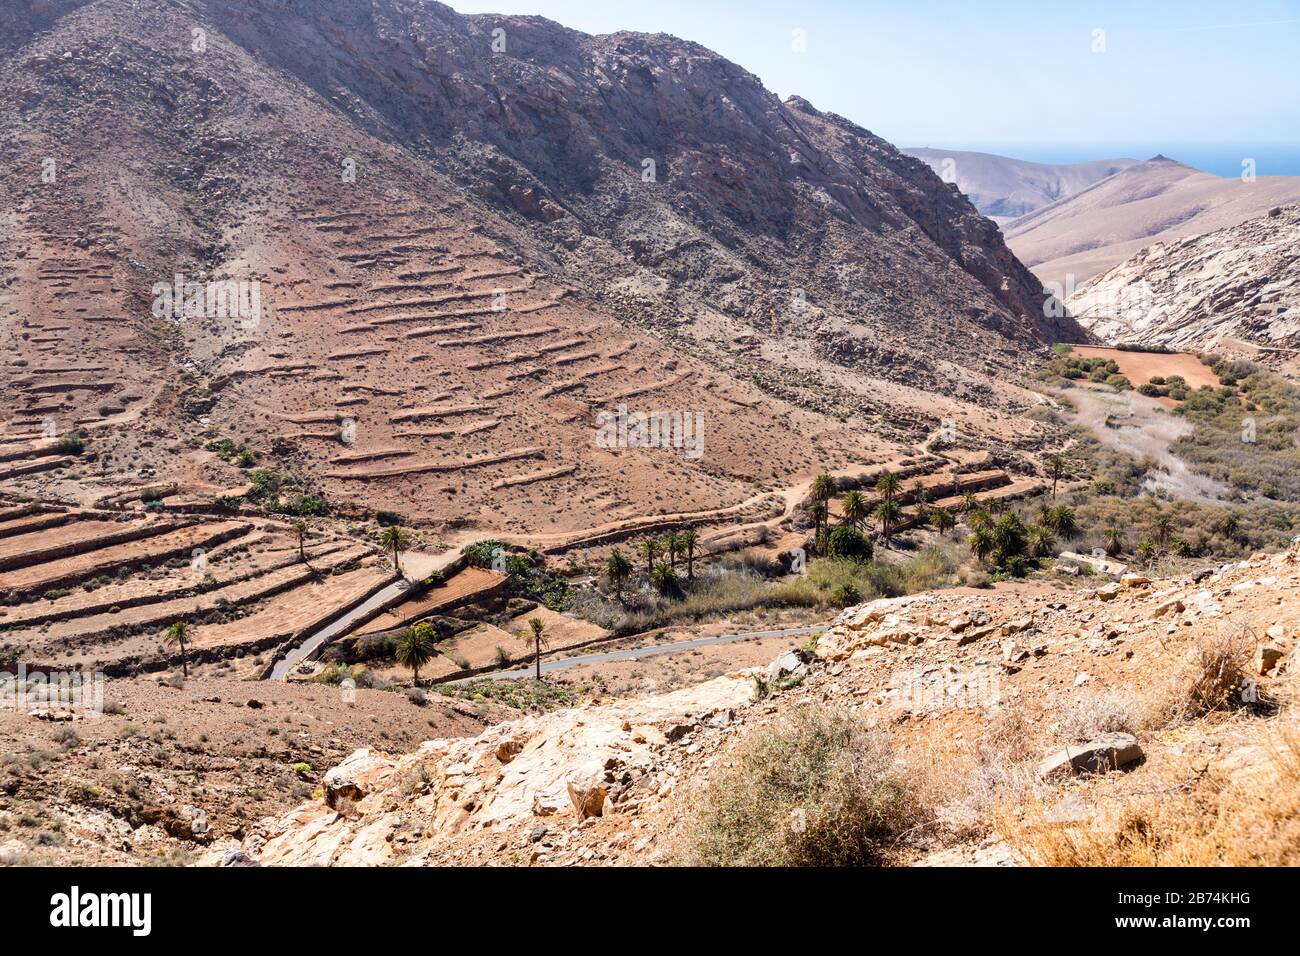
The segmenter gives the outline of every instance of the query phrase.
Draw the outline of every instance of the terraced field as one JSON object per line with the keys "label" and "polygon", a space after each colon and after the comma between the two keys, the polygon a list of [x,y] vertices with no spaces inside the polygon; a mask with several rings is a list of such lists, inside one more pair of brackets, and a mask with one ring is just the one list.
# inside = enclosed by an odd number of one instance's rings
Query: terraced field
{"label": "terraced field", "polygon": [[300,544],[285,523],[265,518],[229,519],[171,513],[149,514],[12,502],[0,509],[0,658],[9,665],[101,668],[112,675],[159,669],[179,663],[179,648],[164,646],[162,633],[179,620],[189,624],[187,648],[192,660],[217,660],[269,651],[320,626],[394,579],[391,567],[372,547],[319,527]]}

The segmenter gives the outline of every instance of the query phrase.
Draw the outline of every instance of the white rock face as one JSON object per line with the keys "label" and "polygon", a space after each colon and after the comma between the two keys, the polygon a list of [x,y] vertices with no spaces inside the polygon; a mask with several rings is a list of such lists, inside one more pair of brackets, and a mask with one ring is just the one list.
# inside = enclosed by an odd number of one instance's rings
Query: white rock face
{"label": "white rock face", "polygon": [[1141,342],[1188,349],[1207,348],[1219,337],[1243,340],[1257,345],[1292,348],[1300,346],[1300,204],[1292,204],[1232,227],[1172,242],[1153,244],[1089,282],[1066,300],[1067,309],[1086,327],[1105,340]]}
{"label": "white rock face", "polygon": [[400,848],[411,861],[411,847],[454,833],[507,827],[535,818],[568,818],[568,822],[616,812],[626,803],[653,798],[671,788],[671,774],[663,774],[667,755],[702,721],[719,719],[754,699],[754,681],[748,673],[736,673],[667,694],[560,710],[496,725],[475,738],[426,741],[415,754],[392,758],[360,749],[324,776],[325,797],[265,822],[262,834],[242,847],[255,862],[265,865],[380,865],[393,862]]}

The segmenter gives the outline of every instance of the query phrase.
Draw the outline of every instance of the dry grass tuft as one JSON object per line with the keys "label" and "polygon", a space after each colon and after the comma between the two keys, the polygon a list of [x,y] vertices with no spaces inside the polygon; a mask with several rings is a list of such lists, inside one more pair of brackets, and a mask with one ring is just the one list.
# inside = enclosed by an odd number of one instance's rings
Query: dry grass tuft
{"label": "dry grass tuft", "polygon": [[1056,866],[1294,866],[1300,864],[1300,735],[1293,726],[1274,734],[1265,745],[1255,748],[1259,759],[1233,770],[1209,770],[1198,780],[1124,803],[1110,811],[1103,810],[1085,821],[1063,825],[1050,823],[1050,813],[1042,800],[1029,802],[1022,813],[1003,816],[1002,835],[1030,864]]}
{"label": "dry grass tuft", "polygon": [[1251,656],[1256,640],[1250,630],[1223,630],[1200,636],[1180,667],[1176,668],[1159,705],[1161,722],[1167,726],[1192,720],[1212,714],[1244,709],[1263,712],[1267,705],[1253,690],[1255,684],[1250,671]]}
{"label": "dry grass tuft", "polygon": [[917,785],[925,805],[934,807],[935,834],[944,844],[980,838],[993,832],[995,819],[1004,806],[1021,804],[1043,789],[1033,774],[1034,763],[1041,754],[1037,731],[1019,709],[1001,706],[991,717],[982,736],[973,747],[959,743],[946,734],[930,740],[923,760],[916,769]]}
{"label": "dry grass tuft", "polygon": [[1105,733],[1114,732],[1136,733],[1149,727],[1152,721],[1152,706],[1148,700],[1128,688],[1108,688],[1089,692],[1056,696],[1050,709],[1058,718],[1058,734],[1067,743],[1083,743]]}
{"label": "dry grass tuft", "polygon": [[741,746],[731,767],[708,786],[682,840],[681,861],[690,865],[731,866],[821,866],[876,865],[892,861],[906,835],[928,816],[913,790],[899,777],[887,732],[866,728],[857,717],[844,711],[806,706],[771,728],[758,732]]}

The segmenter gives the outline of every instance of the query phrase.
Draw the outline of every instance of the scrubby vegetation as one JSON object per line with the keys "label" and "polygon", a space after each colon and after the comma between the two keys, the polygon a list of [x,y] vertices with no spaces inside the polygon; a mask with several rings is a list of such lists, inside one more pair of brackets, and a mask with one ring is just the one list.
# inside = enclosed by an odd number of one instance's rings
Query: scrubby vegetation
{"label": "scrubby vegetation", "polygon": [[55,443],[54,450],[61,455],[79,455],[84,451],[85,445],[84,435],[79,432],[72,432],[60,436]]}
{"label": "scrubby vegetation", "polygon": [[989,578],[963,563],[960,547],[951,542],[891,561],[841,557],[812,558],[802,573],[790,574],[790,557],[784,554],[775,560],[752,556],[730,556],[712,562],[692,578],[678,578],[676,592],[662,592],[641,573],[641,586],[631,590],[606,577],[609,594],[586,589],[572,589],[563,609],[623,635],[661,627],[703,621],[758,608],[837,608],[884,596],[894,596],[958,584],[981,584]]}
{"label": "scrubby vegetation", "polygon": [[556,611],[569,611],[573,597],[571,586],[565,577],[549,569],[542,555],[534,550],[522,550],[493,539],[471,544],[464,550],[470,566],[492,569],[511,576],[509,588],[513,593],[530,598]]}
{"label": "scrubby vegetation", "polygon": [[727,866],[830,866],[875,865],[891,862],[907,835],[926,818],[922,805],[897,769],[887,733],[867,729],[856,716],[846,711],[808,707],[795,712],[774,727],[756,733],[742,745],[731,770],[708,786],[683,840],[681,859],[688,865]]}
{"label": "scrubby vegetation", "polygon": [[1060,385],[1082,380],[1109,385],[1117,391],[1124,391],[1132,388],[1132,384],[1127,377],[1121,374],[1119,365],[1112,359],[1100,358],[1076,358],[1058,350],[1055,357],[1048,364],[1044,372],[1043,377]]}
{"label": "scrubby vegetation", "polygon": [[1226,483],[1244,495],[1261,495],[1279,501],[1300,502],[1300,390],[1281,377],[1248,362],[1208,361],[1224,387],[1217,389],[1204,388],[1192,393],[1175,411],[1191,423],[1194,431],[1174,444],[1172,450],[1198,472]]}
{"label": "scrubby vegetation", "polygon": [[459,684],[440,684],[428,689],[430,693],[470,701],[492,701],[524,711],[547,711],[576,704],[581,692],[563,685],[535,680],[507,681],[482,679]]}
{"label": "scrubby vegetation", "polygon": [[[1218,359],[1207,355],[1200,358],[1220,378],[1221,388],[1201,387],[1169,412],[1192,423],[1193,432],[1173,443],[1170,450],[1196,471],[1225,483],[1244,496],[1266,494],[1266,499],[1214,504],[1181,499],[1175,506],[1151,494],[1149,478],[1158,477],[1163,465],[1153,457],[1135,458],[1103,446],[1090,432],[1069,427],[1056,412],[1045,417],[1069,431],[1071,471],[1077,482],[1060,499],[1074,510],[1082,533],[1072,547],[1086,553],[1099,548],[1119,559],[1157,565],[1166,557],[1229,559],[1258,550],[1284,547],[1300,530],[1300,470],[1300,453],[1295,436],[1300,433],[1300,392],[1286,380],[1251,363]],[[1154,384],[1174,394],[1181,382],[1176,376]],[[1051,501],[1045,496],[1025,504],[1032,511]]]}
{"label": "scrubby vegetation", "polygon": [[249,475],[251,488],[246,497],[248,501],[262,506],[268,513],[307,517],[322,516],[329,513],[329,508],[322,494],[306,490],[297,479],[284,476],[270,468],[254,469]]}

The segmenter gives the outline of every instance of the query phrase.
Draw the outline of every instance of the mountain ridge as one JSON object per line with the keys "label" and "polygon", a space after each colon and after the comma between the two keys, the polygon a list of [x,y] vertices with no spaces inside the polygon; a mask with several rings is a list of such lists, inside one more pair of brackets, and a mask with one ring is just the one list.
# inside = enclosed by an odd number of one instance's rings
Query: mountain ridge
{"label": "mountain ridge", "polygon": [[1072,195],[1138,161],[1124,158],[1057,164],[1040,163],[979,151],[948,150],[925,147],[905,147],[901,151],[924,161],[943,177],[946,170],[955,176],[955,182],[981,213],[1001,223],[1009,222],[1053,202]]}
{"label": "mountain ridge", "polygon": [[1003,229],[1008,244],[1039,278],[1070,295],[1087,281],[1155,242],[1167,242],[1220,229],[1263,214],[1270,208],[1300,199],[1300,177],[1260,177],[1252,181],[1213,176],[1170,158],[1159,155],[1121,171],[1077,193],[1014,220]]}

